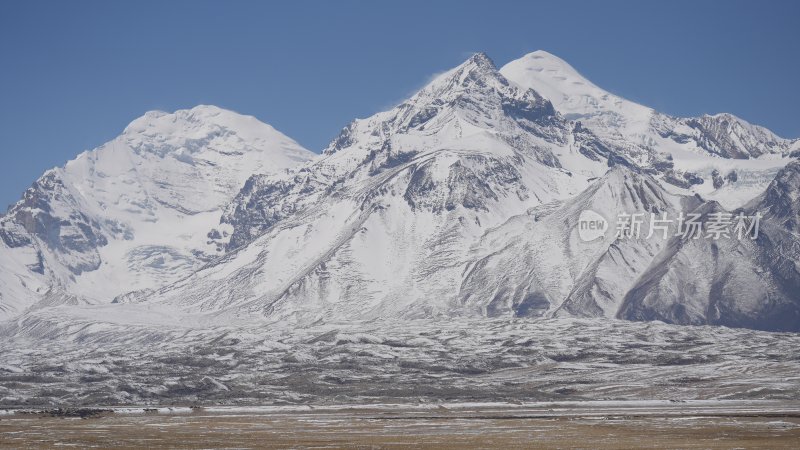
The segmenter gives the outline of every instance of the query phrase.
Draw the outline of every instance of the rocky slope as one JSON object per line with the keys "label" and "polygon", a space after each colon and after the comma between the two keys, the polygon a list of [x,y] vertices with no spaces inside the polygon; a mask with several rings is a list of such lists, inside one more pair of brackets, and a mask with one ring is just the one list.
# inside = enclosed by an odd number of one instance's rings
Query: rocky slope
{"label": "rocky slope", "polygon": [[[800,163],[795,162],[781,170],[766,192],[752,202],[742,213],[762,215],[757,236],[753,233],[750,238],[710,240],[674,238],[628,293],[618,313],[619,318],[631,320],[657,320],[685,324],[709,324],[772,330],[800,331],[800,237],[795,230],[799,217],[796,199],[800,193]],[[715,212],[728,213],[717,204],[710,203],[699,206],[698,211],[706,216]]]}

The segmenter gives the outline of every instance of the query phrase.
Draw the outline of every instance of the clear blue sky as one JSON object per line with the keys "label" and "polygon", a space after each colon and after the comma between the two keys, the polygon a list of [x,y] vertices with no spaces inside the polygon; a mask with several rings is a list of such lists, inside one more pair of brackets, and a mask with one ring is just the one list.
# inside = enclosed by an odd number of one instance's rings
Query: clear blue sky
{"label": "clear blue sky", "polygon": [[800,137],[800,1],[575,2],[431,1],[208,2],[204,1],[1,1],[0,13],[0,209],[17,199],[23,190],[44,171],[116,136],[131,120],[152,109],[173,110],[206,103],[254,115],[317,152],[351,119],[371,115],[405,98],[435,73],[457,65],[472,52],[485,51],[499,66],[538,48],[562,57],[601,87],[675,116],[729,111],[786,137]]}

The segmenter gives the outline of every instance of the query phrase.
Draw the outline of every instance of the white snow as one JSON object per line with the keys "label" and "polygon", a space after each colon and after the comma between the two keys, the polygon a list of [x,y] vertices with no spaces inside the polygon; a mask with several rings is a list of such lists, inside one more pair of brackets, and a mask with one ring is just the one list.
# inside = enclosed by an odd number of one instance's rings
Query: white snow
{"label": "white snow", "polygon": [[109,242],[96,249],[100,266],[75,277],[67,268],[73,261],[70,255],[38,242],[50,272],[43,276],[32,276],[18,261],[23,257],[30,266],[35,255],[25,254],[29,247],[14,249],[0,248],[4,271],[0,283],[8,286],[0,291],[17,303],[0,312],[0,317],[19,312],[40,293],[42,285],[57,285],[73,295],[92,302],[108,303],[119,295],[134,291],[157,288],[186,276],[219,254],[215,246],[207,243],[207,233],[218,225],[223,210],[253,173],[275,173],[309,160],[314,155],[271,127],[250,116],[244,116],[212,106],[200,106],[172,113],[150,112],[132,122],[120,136],[96,149],[83,153],[63,167],[51,170],[65,186],[64,195],[49,202],[52,215],[68,220],[80,213],[99,224],[99,231]]}

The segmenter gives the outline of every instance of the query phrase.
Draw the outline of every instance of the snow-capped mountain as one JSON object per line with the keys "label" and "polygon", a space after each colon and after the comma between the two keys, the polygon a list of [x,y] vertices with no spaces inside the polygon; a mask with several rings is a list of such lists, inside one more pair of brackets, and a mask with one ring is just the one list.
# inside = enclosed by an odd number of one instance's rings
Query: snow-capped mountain
{"label": "snow-capped mountain", "polygon": [[[479,54],[439,77],[397,108],[349,124],[317,160],[283,176],[252,176],[221,219],[231,238],[218,244],[232,251],[218,262],[144,299],[149,305],[168,305],[187,311],[240,318],[261,316],[310,322],[320,319],[368,319],[381,317],[484,316],[571,316],[666,320],[679,323],[724,323],[769,329],[774,323],[754,316],[751,322],[738,321],[726,312],[676,316],[666,310],[646,316],[630,314],[633,296],[643,293],[640,284],[663,264],[677,243],[669,239],[618,240],[611,232],[598,242],[581,242],[575,227],[583,210],[602,211],[612,223],[617,214],[650,213],[675,217],[714,206],[686,189],[675,189],[672,154],[646,146],[634,147],[627,138],[589,128],[591,120],[579,123],[568,120],[544,97],[505,78],[485,55]],[[709,160],[728,158],[710,149],[696,148],[691,151]],[[707,303],[698,290],[697,302]],[[764,298],[751,301],[764,306]]]}
{"label": "snow-capped mountain", "polygon": [[[627,100],[599,88],[560,58],[544,51],[536,51],[505,65],[499,70],[505,77],[525,87],[533,89],[552,101],[555,108],[567,118],[578,121],[606,140],[625,150],[625,155],[640,165],[648,165],[648,159],[660,162],[652,165],[669,183],[716,200],[729,208],[739,207],[765,189],[778,170],[788,162],[788,157],[800,149],[800,139],[783,139],[763,127],[753,125],[731,114],[704,115],[696,118],[673,117]],[[663,155],[669,160],[665,165],[656,155]]]}
{"label": "snow-capped mountain", "polygon": [[218,223],[223,209],[234,197],[252,173],[274,173],[308,160],[313,154],[271,127],[255,119],[211,106],[199,106],[169,114],[158,111],[149,112],[131,123],[120,136],[94,150],[85,152],[62,167],[47,171],[0,220],[0,259],[4,267],[0,280],[0,317],[13,316],[34,303],[89,302],[109,303],[119,294],[156,288],[187,275],[218,254],[216,246],[209,242],[208,232]]}
{"label": "snow-capped mountain", "polygon": [[151,296],[150,302],[173,304],[196,312],[229,312],[240,317],[258,314],[314,320],[320,317],[424,316],[449,314],[461,280],[462,262],[471,246],[487,230],[535,206],[576,195],[615,161],[614,149],[586,130],[563,118],[546,99],[505,79],[484,54],[479,54],[441,76],[396,108],[349,124],[317,160],[284,176],[251,178],[223,217],[224,226],[233,227],[227,247],[233,250],[224,259]]}
{"label": "snow-capped mountain", "polygon": [[[275,130],[250,118],[205,106],[173,114],[151,113],[131,124],[119,138],[44,175],[2,219],[0,256],[5,270],[0,278],[7,318],[28,306],[89,302],[105,305],[52,309],[72,320],[150,321],[233,325],[254,319],[306,324],[329,320],[455,317],[591,317],[665,321],[683,324],[720,324],[769,329],[796,329],[797,267],[787,258],[774,258],[770,244],[794,245],[798,186],[788,163],[799,144],[729,115],[674,118],[606,93],[555,56],[537,51],[499,69],[482,53],[440,76],[395,108],[349,123],[322,153],[315,157]],[[621,214],[668,215],[733,211],[751,201],[742,211],[752,214],[763,210],[764,236],[753,242],[686,241],[674,236],[675,227],[666,227],[664,238],[620,239],[614,235],[614,218]],[[611,228],[602,238],[585,242],[576,227],[587,209],[601,214]],[[49,314],[30,312],[32,323]]]}
{"label": "snow-capped mountain", "polygon": [[479,53],[460,66],[440,76],[407,101],[393,109],[349,124],[314,163],[284,177],[253,176],[227,212],[222,222],[234,225],[232,248],[246,242],[304,203],[342,191],[344,186],[365,198],[375,198],[400,175],[407,184],[400,193],[412,208],[437,212],[453,210],[457,206],[476,211],[485,210],[487,202],[507,199],[507,207],[517,210],[551,199],[575,194],[587,185],[587,180],[603,173],[613,152],[589,131],[578,128],[558,115],[549,102],[534,91],[520,88],[502,77],[487,56]]}

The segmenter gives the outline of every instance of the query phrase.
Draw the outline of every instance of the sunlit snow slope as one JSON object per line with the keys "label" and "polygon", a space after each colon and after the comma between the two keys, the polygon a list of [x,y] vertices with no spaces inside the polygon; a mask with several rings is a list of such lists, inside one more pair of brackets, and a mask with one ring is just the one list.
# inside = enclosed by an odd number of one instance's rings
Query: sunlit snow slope
{"label": "sunlit snow slope", "polygon": [[206,234],[219,223],[223,207],[229,203],[252,173],[274,173],[308,160],[313,154],[271,127],[250,116],[244,116],[212,106],[200,106],[171,113],[152,111],[132,122],[120,136],[96,149],[83,153],[63,167],[50,170],[32,185],[0,221],[0,256],[3,266],[0,283],[0,317],[13,316],[32,304],[98,302],[108,303],[120,294],[159,287],[191,272],[217,254],[217,249]]}

